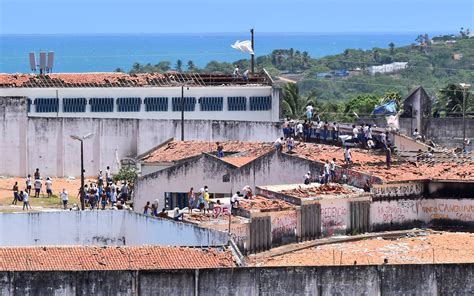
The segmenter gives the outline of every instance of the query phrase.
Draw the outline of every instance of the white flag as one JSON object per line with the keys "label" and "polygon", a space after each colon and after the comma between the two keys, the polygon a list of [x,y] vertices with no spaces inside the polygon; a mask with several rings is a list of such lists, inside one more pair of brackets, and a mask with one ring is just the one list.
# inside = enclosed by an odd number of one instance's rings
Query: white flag
{"label": "white flag", "polygon": [[254,52],[251,45],[251,41],[250,40],[242,41],[237,40],[234,44],[231,45],[232,48],[236,49],[245,53],[254,54]]}

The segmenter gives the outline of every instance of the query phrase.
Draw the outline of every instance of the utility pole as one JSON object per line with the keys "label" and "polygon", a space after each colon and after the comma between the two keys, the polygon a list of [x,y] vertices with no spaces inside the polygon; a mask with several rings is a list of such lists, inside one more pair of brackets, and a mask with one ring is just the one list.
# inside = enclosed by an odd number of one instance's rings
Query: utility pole
{"label": "utility pole", "polygon": [[466,138],[466,107],[467,91],[470,89],[471,85],[466,83],[460,83],[460,85],[463,89],[463,139],[463,143]]}
{"label": "utility pole", "polygon": [[83,144],[83,140],[80,140],[81,146],[81,191],[80,196],[81,210],[85,210],[85,196],[84,187],[85,183],[84,168],[84,163]]}
{"label": "utility pole", "polygon": [[[251,74],[254,75],[255,71],[254,73],[255,68],[254,70],[255,63],[254,58],[254,54],[252,54],[251,57]],[[251,46],[253,52],[254,50],[254,30],[253,27],[250,31],[251,35]]]}
{"label": "utility pole", "polygon": [[181,87],[181,141],[184,141],[184,110],[185,106],[184,99],[184,84],[182,84]]}

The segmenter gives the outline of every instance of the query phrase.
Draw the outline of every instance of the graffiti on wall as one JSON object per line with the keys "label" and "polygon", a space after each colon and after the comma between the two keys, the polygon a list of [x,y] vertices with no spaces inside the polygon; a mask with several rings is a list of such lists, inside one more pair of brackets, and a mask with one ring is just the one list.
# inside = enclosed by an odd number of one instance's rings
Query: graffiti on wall
{"label": "graffiti on wall", "polygon": [[428,216],[430,220],[437,219],[448,219],[464,221],[473,221],[474,215],[474,201],[465,199],[461,200],[435,200],[435,202],[431,204],[422,205],[421,209],[423,213]]}
{"label": "graffiti on wall", "polygon": [[394,184],[374,185],[371,189],[371,193],[376,197],[396,197],[413,196],[417,196],[422,194],[424,190],[424,183],[401,183],[399,184]]}
{"label": "graffiti on wall", "polygon": [[330,236],[334,234],[345,234],[348,225],[349,203],[345,200],[325,200],[321,202],[321,218],[322,234],[325,236]]}
{"label": "graffiti on wall", "polygon": [[403,200],[381,201],[374,201],[371,205],[371,224],[376,224],[409,223],[417,220],[428,223],[433,220],[438,219],[442,219],[457,220],[466,222],[470,221],[474,221],[474,200],[464,199],[419,199],[417,200]]}
{"label": "graffiti on wall", "polygon": [[392,201],[374,202],[371,205],[371,219],[372,223],[376,224],[397,223],[402,223],[410,221],[419,220],[418,215],[419,209],[421,205],[421,200],[396,200]]}
{"label": "graffiti on wall", "polygon": [[231,208],[230,204],[223,204],[219,205],[214,205],[213,210],[213,217],[216,218],[221,218],[219,217],[230,215],[231,211],[230,206]]}
{"label": "graffiti on wall", "polygon": [[270,213],[271,218],[272,238],[277,240],[289,236],[294,237],[296,234],[297,220],[297,216],[296,211],[292,210],[290,211],[284,211],[274,212]]}

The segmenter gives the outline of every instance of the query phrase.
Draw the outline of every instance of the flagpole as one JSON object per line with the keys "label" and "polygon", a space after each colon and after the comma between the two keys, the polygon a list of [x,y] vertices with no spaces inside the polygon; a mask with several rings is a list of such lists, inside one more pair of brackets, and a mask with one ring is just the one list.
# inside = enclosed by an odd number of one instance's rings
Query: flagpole
{"label": "flagpole", "polygon": [[[253,27],[250,31],[251,35],[251,48],[253,52],[254,50],[254,30]],[[251,54],[251,74],[254,75],[254,64],[255,66],[254,58],[254,54]]]}

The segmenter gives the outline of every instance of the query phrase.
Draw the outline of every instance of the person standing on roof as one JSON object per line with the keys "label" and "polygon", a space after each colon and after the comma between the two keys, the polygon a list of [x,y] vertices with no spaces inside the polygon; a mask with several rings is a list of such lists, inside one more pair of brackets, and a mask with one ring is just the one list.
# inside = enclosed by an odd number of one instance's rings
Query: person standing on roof
{"label": "person standing on roof", "polygon": [[334,142],[337,142],[339,134],[339,124],[336,122],[334,122],[332,128],[332,138]]}
{"label": "person standing on roof", "polygon": [[288,152],[291,152],[293,150],[295,142],[294,141],[293,137],[289,137],[287,140],[287,146]]}
{"label": "person standing on roof", "polygon": [[352,131],[353,137],[355,143],[358,143],[358,135],[359,131],[357,127],[355,126],[357,125],[352,125],[353,129]]}
{"label": "person standing on roof", "polygon": [[390,169],[391,167],[391,161],[392,155],[391,146],[392,145],[388,144],[386,150],[385,148],[386,157],[386,161],[387,169]]}
{"label": "person standing on roof", "polygon": [[312,179],[311,172],[309,171],[305,174],[304,179],[304,183],[305,185],[309,185],[311,183]]}
{"label": "person standing on roof", "polygon": [[238,65],[237,65],[233,72],[233,77],[236,78],[241,76],[240,70],[240,66]]}
{"label": "person standing on roof", "polygon": [[329,183],[330,169],[330,165],[328,160],[327,159],[324,165],[324,182],[325,184]]}
{"label": "person standing on roof", "polygon": [[210,197],[208,189],[208,185],[204,186],[204,191],[203,195],[204,203],[204,212],[205,214],[207,210],[209,212],[210,201]]}
{"label": "person standing on roof", "polygon": [[351,151],[349,147],[347,145],[344,150],[344,159],[347,166],[349,166],[351,163]]}
{"label": "person standing on roof", "polygon": [[331,182],[335,182],[336,178],[336,171],[335,173],[336,167],[336,157],[335,159],[334,157],[330,163],[330,178]]}
{"label": "person standing on roof", "polygon": [[223,146],[223,145],[218,142],[216,142],[217,148],[217,157],[220,158],[224,157]]}
{"label": "person standing on roof", "polygon": [[249,78],[249,71],[248,69],[244,71],[243,74],[243,80],[247,82],[248,82]]}
{"label": "person standing on roof", "polygon": [[188,212],[191,213],[192,213],[193,207],[195,206],[195,202],[196,198],[195,197],[194,189],[195,188],[191,187],[188,193]]}
{"label": "person standing on roof", "polygon": [[303,141],[303,135],[304,127],[302,123],[300,121],[296,126],[296,130],[298,139],[301,141]]}

